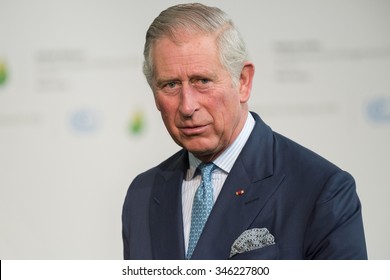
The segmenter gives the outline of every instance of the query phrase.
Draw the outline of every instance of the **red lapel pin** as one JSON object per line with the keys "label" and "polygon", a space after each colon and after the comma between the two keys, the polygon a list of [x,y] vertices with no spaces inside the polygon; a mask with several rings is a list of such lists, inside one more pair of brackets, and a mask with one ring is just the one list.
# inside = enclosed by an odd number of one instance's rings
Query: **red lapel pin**
{"label": "red lapel pin", "polygon": [[237,196],[239,196],[244,194],[244,190],[242,189],[235,192],[236,197]]}

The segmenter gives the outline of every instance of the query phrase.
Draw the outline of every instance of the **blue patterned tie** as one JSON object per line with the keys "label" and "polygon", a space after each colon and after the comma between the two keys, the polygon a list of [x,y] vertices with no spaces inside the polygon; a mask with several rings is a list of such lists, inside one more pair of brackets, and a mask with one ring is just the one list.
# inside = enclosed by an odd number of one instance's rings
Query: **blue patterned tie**
{"label": "blue patterned tie", "polygon": [[217,167],[212,163],[201,163],[198,168],[200,169],[202,175],[202,179],[201,183],[196,192],[194,197],[192,210],[191,223],[189,242],[186,258],[190,259],[210,213],[214,203],[213,194],[213,190],[211,182],[211,172]]}

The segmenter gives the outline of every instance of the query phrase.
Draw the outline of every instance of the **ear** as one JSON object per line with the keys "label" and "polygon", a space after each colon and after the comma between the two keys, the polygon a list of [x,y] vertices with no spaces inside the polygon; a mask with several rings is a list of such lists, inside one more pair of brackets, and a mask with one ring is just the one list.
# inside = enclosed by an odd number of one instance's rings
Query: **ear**
{"label": "ear", "polygon": [[240,101],[241,103],[245,103],[249,100],[252,87],[252,83],[254,75],[255,69],[254,64],[250,62],[245,62],[245,63],[241,72],[239,83],[240,83]]}

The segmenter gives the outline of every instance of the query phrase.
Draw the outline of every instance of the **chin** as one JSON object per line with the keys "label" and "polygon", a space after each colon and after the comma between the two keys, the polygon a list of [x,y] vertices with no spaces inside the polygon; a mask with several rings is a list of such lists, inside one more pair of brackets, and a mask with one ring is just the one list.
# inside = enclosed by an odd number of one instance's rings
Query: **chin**
{"label": "chin", "polygon": [[209,150],[204,147],[198,148],[189,146],[185,146],[185,149],[194,154],[195,155],[207,155],[209,152]]}
{"label": "chin", "polygon": [[203,146],[200,148],[196,148],[192,147],[184,148],[187,150],[203,161],[209,161],[213,159],[219,154],[218,149],[209,147],[205,147]]}
{"label": "chin", "polygon": [[213,155],[217,154],[221,149],[219,142],[215,143],[215,142],[208,138],[200,138],[196,139],[186,139],[179,144],[188,151],[194,154],[197,158],[204,157],[209,157],[207,156],[213,157]]}

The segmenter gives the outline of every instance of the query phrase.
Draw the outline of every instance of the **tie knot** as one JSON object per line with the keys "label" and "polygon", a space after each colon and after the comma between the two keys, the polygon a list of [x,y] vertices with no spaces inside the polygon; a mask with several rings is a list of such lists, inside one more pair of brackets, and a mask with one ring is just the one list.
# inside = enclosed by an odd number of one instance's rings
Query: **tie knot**
{"label": "tie knot", "polygon": [[211,174],[216,167],[216,165],[211,162],[209,163],[201,163],[198,168],[200,169],[202,176],[203,179],[207,178],[209,178],[205,180],[210,180],[211,176]]}

